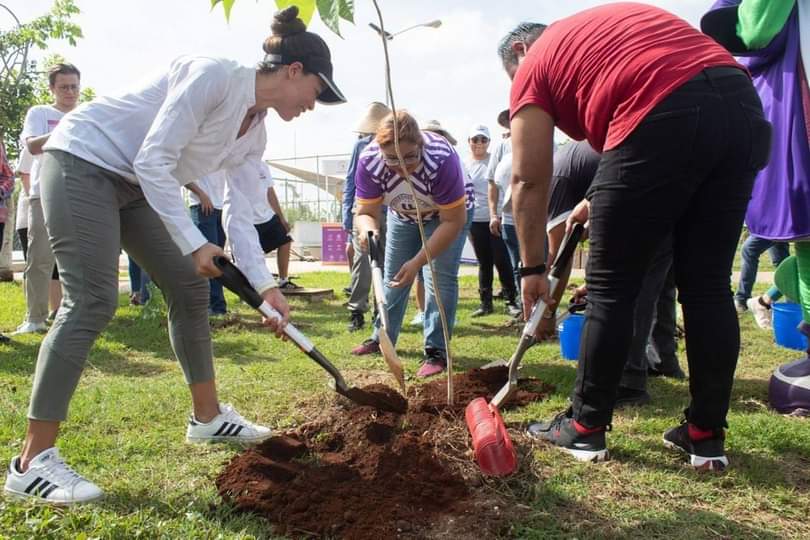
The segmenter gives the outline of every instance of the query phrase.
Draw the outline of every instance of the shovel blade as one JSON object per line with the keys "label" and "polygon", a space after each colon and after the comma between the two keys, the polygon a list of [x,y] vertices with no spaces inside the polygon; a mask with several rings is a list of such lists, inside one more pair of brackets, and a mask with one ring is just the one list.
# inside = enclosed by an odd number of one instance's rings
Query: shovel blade
{"label": "shovel blade", "polygon": [[383,357],[387,364],[390,372],[392,373],[403,393],[405,393],[405,387],[404,368],[396,352],[395,348],[388,335],[384,327],[382,327],[379,332],[380,346]]}

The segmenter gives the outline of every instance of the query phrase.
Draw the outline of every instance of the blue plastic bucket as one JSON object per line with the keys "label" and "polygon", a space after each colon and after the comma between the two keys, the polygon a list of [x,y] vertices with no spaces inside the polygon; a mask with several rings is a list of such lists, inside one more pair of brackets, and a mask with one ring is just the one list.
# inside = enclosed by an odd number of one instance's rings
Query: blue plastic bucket
{"label": "blue plastic bucket", "polygon": [[807,350],[808,344],[808,338],[799,331],[797,327],[802,320],[802,313],[801,308],[798,304],[789,302],[781,302],[772,304],[773,316],[772,325],[776,344],[788,348],[803,351]]}
{"label": "blue plastic bucket", "polygon": [[578,356],[582,331],[585,320],[585,316],[581,314],[572,314],[558,326],[559,340],[560,344],[561,354],[564,359],[575,361],[578,360]]}

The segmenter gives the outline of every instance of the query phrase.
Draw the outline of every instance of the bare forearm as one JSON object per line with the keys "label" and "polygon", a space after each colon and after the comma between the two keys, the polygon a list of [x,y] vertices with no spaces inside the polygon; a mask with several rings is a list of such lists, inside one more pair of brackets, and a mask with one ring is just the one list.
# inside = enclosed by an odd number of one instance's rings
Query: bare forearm
{"label": "bare forearm", "polygon": [[354,219],[354,225],[361,237],[365,237],[369,231],[378,231],[380,227],[380,217],[381,205],[376,204],[374,205],[360,205],[357,210],[357,213]]}
{"label": "bare forearm", "polygon": [[41,136],[35,137],[31,137],[25,140],[26,144],[29,151],[32,155],[39,155],[43,153],[43,148],[49,138],[50,134],[46,134]]}
{"label": "bare forearm", "polygon": [[491,180],[488,184],[488,204],[491,218],[498,215],[498,210],[497,206],[499,198],[499,189],[497,185]]}
{"label": "bare forearm", "polygon": [[544,263],[544,243],[547,218],[548,190],[548,178],[533,182],[517,181],[512,183],[512,203],[514,219],[516,225],[522,264],[527,267],[537,266]]}
{"label": "bare forearm", "polygon": [[204,196],[205,194],[201,188],[195,183],[197,182],[191,182],[183,186],[198,197]]}
{"label": "bare forearm", "polygon": [[25,174],[21,174],[21,177],[22,185],[26,195],[30,195],[30,174],[24,173]]}
{"label": "bare forearm", "polygon": [[[442,254],[458,237],[464,227],[464,221],[443,221],[436,229],[427,241],[427,246],[433,259]],[[427,263],[427,257],[423,248],[414,256],[413,260],[421,266]]]}
{"label": "bare forearm", "polygon": [[284,214],[277,197],[275,191],[272,187],[268,189],[267,197],[269,205],[273,211],[279,218],[279,219],[284,220]]}

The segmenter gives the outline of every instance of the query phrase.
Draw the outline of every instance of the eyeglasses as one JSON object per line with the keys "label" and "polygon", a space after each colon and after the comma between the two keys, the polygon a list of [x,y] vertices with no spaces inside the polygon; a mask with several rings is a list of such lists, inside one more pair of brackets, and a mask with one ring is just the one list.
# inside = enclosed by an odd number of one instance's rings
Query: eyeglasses
{"label": "eyeglasses", "polygon": [[470,139],[472,143],[477,144],[488,143],[489,141],[490,140],[486,137],[482,136],[475,136]]}
{"label": "eyeglasses", "polygon": [[405,156],[404,157],[402,163],[396,157],[392,157],[384,156],[383,159],[386,165],[390,167],[396,167],[402,165],[413,165],[419,162],[421,158],[421,151]]}
{"label": "eyeglasses", "polygon": [[78,85],[73,84],[71,85],[61,85],[56,87],[56,89],[65,92],[70,91],[75,92],[79,91],[80,86]]}

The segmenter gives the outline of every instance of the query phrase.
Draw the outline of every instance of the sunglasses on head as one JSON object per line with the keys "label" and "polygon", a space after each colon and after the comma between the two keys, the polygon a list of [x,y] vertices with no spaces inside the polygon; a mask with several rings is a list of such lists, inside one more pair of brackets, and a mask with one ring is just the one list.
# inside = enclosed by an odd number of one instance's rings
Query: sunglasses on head
{"label": "sunglasses on head", "polygon": [[483,136],[475,136],[470,139],[472,143],[478,144],[490,142],[488,138]]}

